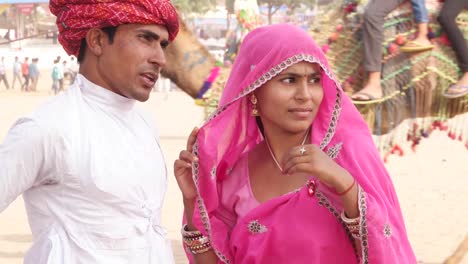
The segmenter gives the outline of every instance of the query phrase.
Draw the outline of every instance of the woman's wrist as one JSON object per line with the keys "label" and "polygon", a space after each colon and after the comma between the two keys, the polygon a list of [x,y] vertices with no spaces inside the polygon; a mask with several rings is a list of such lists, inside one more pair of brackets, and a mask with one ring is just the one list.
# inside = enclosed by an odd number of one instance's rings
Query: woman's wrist
{"label": "woman's wrist", "polygon": [[326,177],[323,177],[327,180],[321,180],[329,187],[335,190],[335,192],[340,193],[347,189],[352,183],[354,179],[345,169],[337,165],[335,168],[328,169],[324,174],[326,174]]}
{"label": "woman's wrist", "polygon": [[195,226],[193,224],[193,220],[192,222],[195,206],[195,199],[183,199],[184,209],[187,226],[189,230],[196,230]]}

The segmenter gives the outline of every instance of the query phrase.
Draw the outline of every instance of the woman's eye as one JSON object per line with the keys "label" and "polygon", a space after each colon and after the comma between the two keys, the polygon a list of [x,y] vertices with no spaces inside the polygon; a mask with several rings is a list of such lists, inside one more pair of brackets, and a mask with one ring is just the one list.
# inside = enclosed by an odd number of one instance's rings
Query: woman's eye
{"label": "woman's eye", "polygon": [[319,83],[321,79],[319,78],[321,77],[312,77],[310,80],[311,83]]}
{"label": "woman's eye", "polygon": [[283,78],[281,81],[285,83],[292,83],[296,80],[292,77],[286,77],[288,78]]}

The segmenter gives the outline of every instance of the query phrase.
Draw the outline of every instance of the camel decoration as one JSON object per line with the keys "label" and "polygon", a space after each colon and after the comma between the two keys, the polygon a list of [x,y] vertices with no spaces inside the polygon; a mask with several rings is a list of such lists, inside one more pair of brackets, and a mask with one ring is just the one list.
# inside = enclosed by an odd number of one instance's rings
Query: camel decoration
{"label": "camel decoration", "polygon": [[[379,100],[368,102],[355,102],[356,106],[366,120],[375,136],[375,142],[386,158],[389,154],[404,155],[404,145],[408,145],[414,151],[422,138],[428,137],[430,133],[436,129],[446,131],[450,139],[462,141],[468,149],[468,96],[452,99],[448,99],[442,96],[443,91],[458,80],[460,70],[452,50],[436,19],[441,3],[434,0],[425,0],[430,17],[429,26],[431,30],[429,36],[436,47],[433,51],[410,54],[400,52],[399,47],[416,31],[410,1],[404,3],[386,17],[384,34],[385,39],[382,44],[384,52],[382,60],[382,83],[384,97]],[[323,16],[320,25],[330,25],[326,27],[312,28],[312,33],[325,51],[333,70],[347,94],[351,94],[363,87],[364,83],[364,74],[360,65],[362,58],[363,50],[361,30],[364,1],[357,2],[352,0],[345,1],[333,1],[328,8],[329,12]],[[468,40],[468,12],[464,11],[458,16],[457,21]]]}
{"label": "camel decoration", "polygon": [[[442,96],[442,92],[452,83],[456,82],[460,73],[454,54],[444,37],[435,19],[440,6],[435,0],[428,0],[428,10],[431,15],[430,25],[433,41],[436,45],[435,50],[409,55],[400,52],[395,44],[397,38],[409,38],[415,29],[410,5],[406,2],[386,18],[385,33],[382,79],[384,97],[380,100],[368,102],[360,102],[355,105],[364,117],[375,137],[375,142],[385,159],[391,154],[403,155],[407,149],[415,150],[421,139],[427,137],[434,130],[446,131],[450,138],[461,141],[468,149],[468,96],[454,99],[448,99]],[[318,16],[317,27],[312,27],[309,32],[323,48],[334,72],[346,93],[350,94],[360,89],[364,83],[363,74],[360,64],[362,57],[362,39],[360,32],[362,13],[357,3],[351,1],[334,0],[325,7],[326,13]],[[182,20],[180,33],[167,52],[168,61],[173,62],[166,67],[162,74],[170,79],[205,108],[207,116],[217,107],[217,103],[230,69],[216,64],[215,60]],[[468,39],[468,12],[464,11],[457,19],[465,34],[465,38]]]}

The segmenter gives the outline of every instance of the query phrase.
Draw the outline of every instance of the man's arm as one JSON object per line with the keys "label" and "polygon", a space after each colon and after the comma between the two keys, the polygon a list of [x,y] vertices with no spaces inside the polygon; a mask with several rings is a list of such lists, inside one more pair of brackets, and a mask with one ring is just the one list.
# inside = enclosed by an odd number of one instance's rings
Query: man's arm
{"label": "man's arm", "polygon": [[47,177],[50,173],[52,166],[55,160],[55,152],[51,147],[50,140],[53,135],[48,134],[34,121],[30,119],[20,119],[9,131],[4,141],[0,146],[0,212],[2,211],[22,193],[33,186],[41,184]]}

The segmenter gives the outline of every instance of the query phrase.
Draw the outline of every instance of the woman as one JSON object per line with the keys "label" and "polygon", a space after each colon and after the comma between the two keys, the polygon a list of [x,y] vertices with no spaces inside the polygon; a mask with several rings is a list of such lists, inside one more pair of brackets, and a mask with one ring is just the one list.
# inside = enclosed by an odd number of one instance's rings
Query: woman
{"label": "woman", "polygon": [[199,130],[194,129],[188,141],[187,150],[182,151],[174,166],[175,175],[184,198],[186,222],[182,230],[184,243],[191,263],[417,263],[408,241],[401,212],[392,183],[375,148],[368,128],[358,112],[340,88],[330,70],[323,53],[306,32],[294,26],[285,24],[261,27],[248,34],[243,42],[222,96],[219,108]]}

